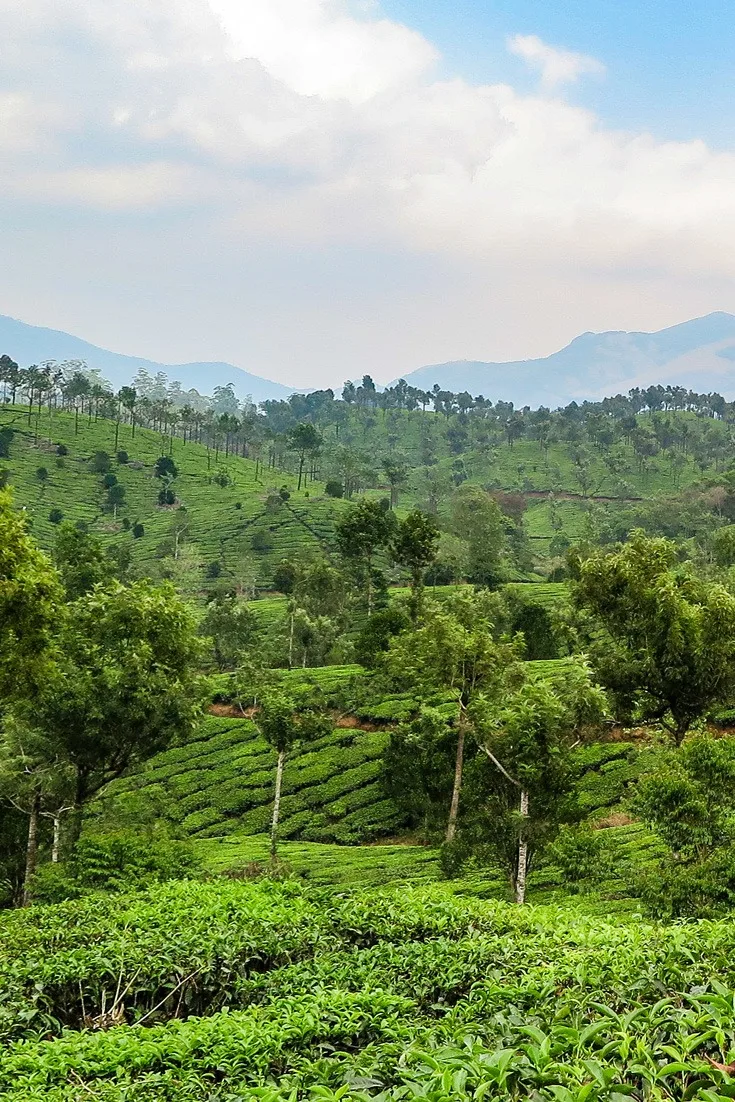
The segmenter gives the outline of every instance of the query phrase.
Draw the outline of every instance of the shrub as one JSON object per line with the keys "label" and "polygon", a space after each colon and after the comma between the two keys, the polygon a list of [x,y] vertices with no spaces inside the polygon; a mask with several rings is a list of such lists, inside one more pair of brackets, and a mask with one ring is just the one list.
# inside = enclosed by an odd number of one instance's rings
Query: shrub
{"label": "shrub", "polygon": [[173,479],[177,477],[178,473],[178,469],[171,456],[161,456],[156,462],[154,466],[154,474],[156,478],[168,478]]}
{"label": "shrub", "polygon": [[0,458],[10,458],[10,447],[13,436],[13,430],[9,428],[0,429]]}
{"label": "shrub", "polygon": [[103,451],[96,451],[90,462],[90,467],[93,472],[100,474],[105,474],[110,470],[111,462],[111,458],[107,452]]}
{"label": "shrub", "polygon": [[213,561],[205,565],[205,573],[207,578],[212,579],[216,579],[220,577],[222,573],[222,566],[220,562],[216,561]]}
{"label": "shrub", "polygon": [[103,478],[103,485],[105,489],[110,489],[117,484],[118,480],[115,474],[110,472],[106,474]]}
{"label": "shrub", "polygon": [[266,552],[272,549],[272,543],[267,533],[260,531],[256,531],[251,538],[251,547],[254,551],[261,552]]}
{"label": "shrub", "polygon": [[57,525],[61,523],[64,517],[62,510],[58,508],[55,508],[50,511],[49,516],[49,521],[53,524]]}
{"label": "shrub", "polygon": [[138,539],[144,537],[145,531],[143,524],[138,522],[133,525],[132,532],[133,538]]}
{"label": "shrub", "polygon": [[192,875],[198,867],[190,843],[169,839],[151,840],[131,832],[120,832],[115,834],[84,836],[77,845],[73,860],[65,864],[41,866],[34,887],[34,899],[51,903],[76,898],[92,890],[119,890],[145,887],[151,882],[183,879]]}
{"label": "shrub", "polygon": [[344,488],[342,482],[336,479],[329,479],[325,486],[325,494],[330,497],[335,498],[342,498],[344,494]]}
{"label": "shrub", "polygon": [[158,493],[158,504],[162,506],[170,506],[175,504],[176,498],[174,491],[169,486],[163,486]]}
{"label": "shrub", "polygon": [[69,454],[67,446],[63,444],[59,444],[56,449],[56,453],[58,457],[64,457]]}
{"label": "shrub", "polygon": [[116,459],[118,464],[122,465],[126,465],[129,461],[129,455],[127,451],[123,450],[118,450],[116,454]]}

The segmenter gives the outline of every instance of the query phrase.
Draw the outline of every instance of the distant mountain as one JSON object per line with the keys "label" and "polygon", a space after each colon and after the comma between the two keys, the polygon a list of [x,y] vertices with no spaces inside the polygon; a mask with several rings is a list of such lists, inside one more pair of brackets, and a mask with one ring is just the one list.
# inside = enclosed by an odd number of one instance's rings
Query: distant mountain
{"label": "distant mountain", "polygon": [[171,381],[178,380],[184,389],[194,388],[204,395],[211,395],[214,388],[233,382],[236,395],[241,399],[251,396],[255,402],[288,397],[295,389],[261,378],[231,364],[219,362],[202,362],[182,364],[164,364],[101,349],[79,338],[63,332],[30,325],[0,314],[0,355],[7,354],[21,366],[26,366],[50,359],[60,361],[72,359],[83,359],[90,368],[99,368],[103,376],[117,389],[130,383],[141,367],[152,374],[163,371]]}
{"label": "distant mountain", "polygon": [[735,315],[718,312],[653,333],[608,332],[600,334],[584,333],[561,350],[545,358],[499,363],[459,361],[423,367],[404,376],[409,384],[428,391],[437,383],[441,388],[457,392],[467,390],[474,396],[481,394],[492,400],[512,401],[517,407],[545,405],[553,408],[575,400],[594,399],[657,383],[683,386],[699,392],[718,391],[731,401],[735,396]]}

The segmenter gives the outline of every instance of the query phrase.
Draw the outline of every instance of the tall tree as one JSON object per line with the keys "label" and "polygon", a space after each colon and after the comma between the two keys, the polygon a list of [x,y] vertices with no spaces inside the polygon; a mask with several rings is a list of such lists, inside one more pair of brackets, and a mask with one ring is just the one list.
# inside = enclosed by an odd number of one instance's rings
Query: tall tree
{"label": "tall tree", "polygon": [[604,634],[592,633],[589,650],[601,681],[611,693],[621,714],[641,721],[662,723],[679,745],[693,723],[715,704],[730,700],[735,689],[735,599],[723,586],[696,575],[690,567],[679,565],[676,545],[665,539],[648,539],[641,530],[633,532],[628,543],[612,552],[596,551],[584,559],[578,556],[573,560],[575,581],[571,592],[576,606],[592,615]]}
{"label": "tall tree", "polygon": [[472,583],[492,587],[497,586],[502,576],[502,559],[506,544],[504,519],[497,503],[487,492],[478,487],[466,485],[458,489],[452,497],[452,520],[455,533],[468,544],[468,578]]}
{"label": "tall tree", "polygon": [[336,524],[336,531],[338,548],[344,559],[356,568],[359,581],[365,585],[368,615],[372,613],[373,604],[374,574],[374,557],[379,550],[387,547],[397,524],[394,515],[380,501],[366,500],[361,502],[344,515]]}
{"label": "tall tree", "polygon": [[78,836],[83,807],[92,796],[131,764],[167,747],[173,739],[186,737],[198,722],[202,708],[204,684],[195,672],[199,657],[199,644],[192,615],[170,587],[137,582],[129,587],[116,583],[99,586],[69,605],[60,625],[55,660],[37,694],[19,707],[19,718],[48,737],[74,769],[74,837]]}
{"label": "tall tree", "polygon": [[88,592],[97,584],[110,577],[111,571],[111,564],[104,551],[101,541],[84,527],[79,527],[69,522],[64,522],[58,528],[54,545],[53,556],[64,586],[68,600],[74,600]]}
{"label": "tall tree", "polygon": [[414,623],[419,619],[422,611],[425,572],[436,560],[439,541],[439,527],[434,517],[419,510],[414,510],[399,523],[391,544],[391,552],[396,562],[410,570],[412,595],[411,606]]}
{"label": "tall tree", "polygon": [[210,640],[215,662],[220,671],[236,668],[246,650],[254,645],[260,636],[259,620],[245,601],[233,595],[223,594],[214,597],[208,604],[200,626],[200,634]]}
{"label": "tall tree", "polygon": [[301,742],[328,735],[332,728],[331,720],[324,712],[308,704],[299,704],[293,698],[281,693],[271,693],[262,702],[254,721],[263,738],[277,752],[277,758],[273,808],[270,837],[270,853],[274,860],[277,856],[279,818],[284,767],[287,755]]}
{"label": "tall tree", "polygon": [[492,702],[483,696],[474,703],[473,717],[478,745],[490,763],[479,797],[486,838],[496,857],[509,873],[517,903],[525,903],[527,877],[533,860],[555,836],[561,824],[576,816],[572,796],[574,780],[570,752],[574,743],[580,740],[584,731],[600,723],[607,709],[604,693],[593,681],[590,669],[577,659],[567,659],[564,674],[553,681],[527,680],[514,692]]}
{"label": "tall tree", "polygon": [[58,616],[62,593],[60,581],[50,561],[36,546],[28,533],[26,514],[14,510],[9,490],[0,490],[0,700],[33,691],[45,677],[44,668]]}
{"label": "tall tree", "polygon": [[315,457],[322,445],[322,437],[312,423],[299,423],[288,432],[287,447],[297,453],[299,462],[297,491],[301,489],[305,463],[307,456]]}
{"label": "tall tree", "polygon": [[456,835],[467,740],[474,734],[473,709],[479,695],[491,701],[508,692],[521,677],[522,638],[510,643],[495,641],[496,625],[501,614],[498,598],[488,593],[459,594],[444,602],[427,601],[423,622],[418,629],[395,636],[390,643],[384,659],[384,668],[396,684],[410,688],[421,702],[430,703],[439,690],[450,694],[456,704],[454,725],[456,733],[453,784],[445,840],[450,843]]}

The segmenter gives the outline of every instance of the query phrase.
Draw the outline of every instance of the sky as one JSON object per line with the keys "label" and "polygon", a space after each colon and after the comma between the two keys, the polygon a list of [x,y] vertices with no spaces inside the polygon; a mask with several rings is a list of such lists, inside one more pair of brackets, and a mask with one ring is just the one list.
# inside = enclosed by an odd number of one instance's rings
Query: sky
{"label": "sky", "polygon": [[726,0],[402,0],[103,0],[0,0],[0,313],[73,333],[104,347],[165,362],[225,359],[259,375],[301,387],[335,385],[368,372],[382,383],[426,364],[458,359],[498,361],[550,354],[584,330],[656,329],[715,310],[735,310],[735,5]]}

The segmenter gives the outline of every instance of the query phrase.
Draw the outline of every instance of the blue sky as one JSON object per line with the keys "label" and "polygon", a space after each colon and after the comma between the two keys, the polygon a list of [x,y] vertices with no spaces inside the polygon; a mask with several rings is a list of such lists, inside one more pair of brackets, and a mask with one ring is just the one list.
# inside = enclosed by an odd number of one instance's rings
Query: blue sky
{"label": "blue sky", "polygon": [[548,354],[586,330],[653,330],[716,310],[735,310],[735,5],[652,0],[145,0],[2,0],[4,37],[0,89],[0,313],[77,334],[98,345],[163,361],[224,360],[295,386],[331,385],[367,372],[384,382],[423,365],[455,359],[510,360]]}
{"label": "blue sky", "polygon": [[530,83],[519,61],[508,56],[502,45],[507,35],[534,34],[551,43],[600,58],[609,70],[605,80],[584,88],[578,97],[611,125],[651,131],[661,139],[702,138],[715,146],[730,147],[735,143],[735,4],[728,0],[582,0],[383,0],[381,7],[386,14],[419,29],[442,50],[446,72],[461,72],[467,79],[478,82],[505,80],[519,86]]}

